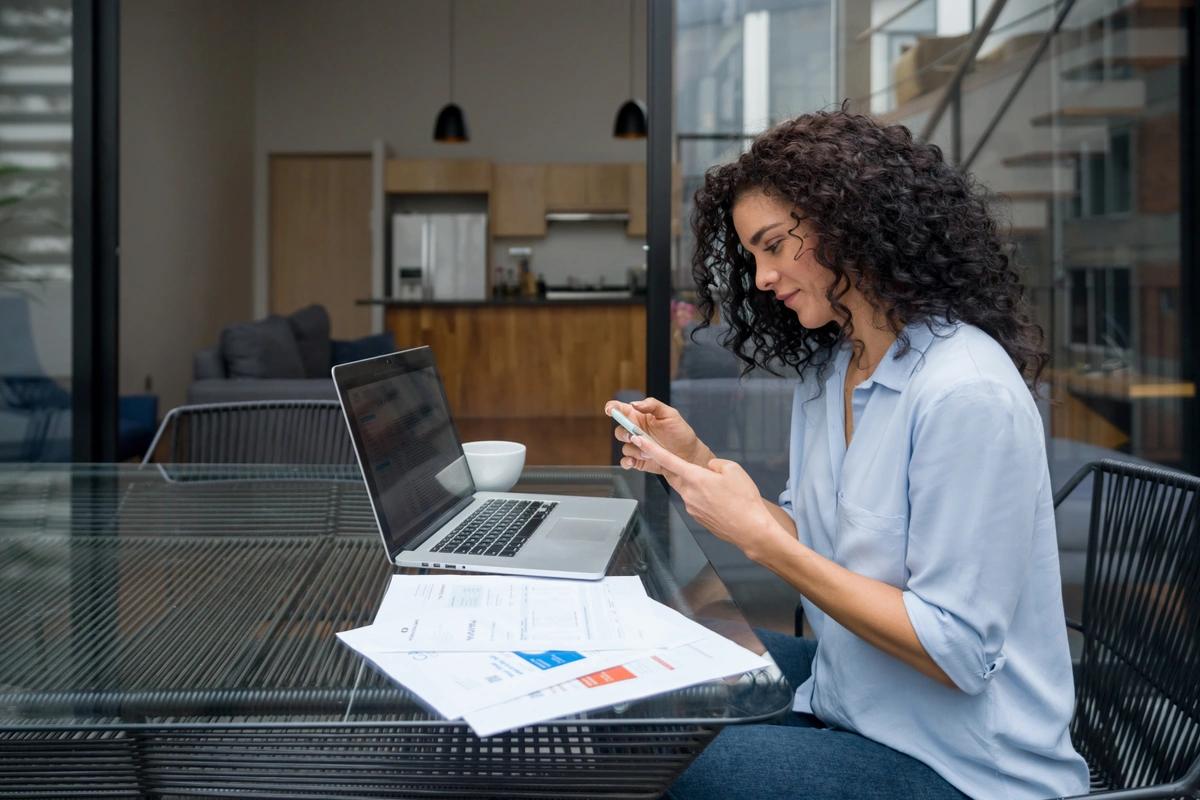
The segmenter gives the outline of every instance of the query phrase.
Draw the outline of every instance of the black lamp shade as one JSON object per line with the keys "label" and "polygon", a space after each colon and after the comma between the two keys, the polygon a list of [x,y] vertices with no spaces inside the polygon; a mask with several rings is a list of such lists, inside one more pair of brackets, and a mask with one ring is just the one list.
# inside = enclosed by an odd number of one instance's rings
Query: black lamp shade
{"label": "black lamp shade", "polygon": [[632,99],[625,102],[620,108],[617,114],[614,126],[614,137],[630,139],[647,137],[647,122],[644,109],[638,101]]}
{"label": "black lamp shade", "polygon": [[438,114],[435,124],[434,139],[440,142],[465,142],[469,140],[464,114],[458,104],[448,103]]}

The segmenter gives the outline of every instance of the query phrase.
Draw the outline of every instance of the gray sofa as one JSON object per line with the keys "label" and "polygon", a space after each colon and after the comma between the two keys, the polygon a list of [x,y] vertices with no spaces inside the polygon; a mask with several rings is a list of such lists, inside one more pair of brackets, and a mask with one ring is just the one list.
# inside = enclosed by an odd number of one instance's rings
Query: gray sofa
{"label": "gray sofa", "polygon": [[316,400],[337,399],[330,375],[332,365],[395,351],[394,341],[390,332],[347,341],[331,339],[328,314],[322,305],[311,305],[286,317],[274,316],[254,322],[231,325],[222,330],[217,345],[197,351],[193,357],[193,381],[187,390],[188,404],[205,404],[264,400],[309,399]]}
{"label": "gray sofa", "polygon": [[261,378],[243,377],[235,378],[230,376],[218,346],[203,349],[193,355],[193,380],[187,389],[188,404],[204,404],[261,400],[298,399],[336,399],[336,394],[330,376],[307,378]]}

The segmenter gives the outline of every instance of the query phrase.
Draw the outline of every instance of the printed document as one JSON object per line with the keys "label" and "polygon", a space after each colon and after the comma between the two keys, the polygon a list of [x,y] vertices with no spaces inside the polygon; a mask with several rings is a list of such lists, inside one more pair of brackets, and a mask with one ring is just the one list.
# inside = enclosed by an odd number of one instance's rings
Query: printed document
{"label": "printed document", "polygon": [[[592,652],[554,650],[539,652],[402,652],[390,653],[360,652],[392,679],[403,685],[448,719],[458,719],[469,711],[499,703],[637,658],[642,652],[612,650]],[[354,637],[339,633],[343,641],[353,646]]]}
{"label": "printed document", "polygon": [[603,669],[506,702],[465,713],[464,718],[478,736],[483,737],[548,720],[574,714],[769,666],[770,661],[716,634],[712,634],[704,639],[681,646],[647,653],[639,658],[616,667]]}
{"label": "printed document", "polygon": [[660,627],[659,617],[642,611],[648,599],[638,576],[615,576],[592,582],[498,576],[395,575],[373,623],[346,643],[372,653],[427,651],[445,652],[458,651],[628,650],[685,643]]}
{"label": "printed document", "polygon": [[394,577],[373,625],[338,633],[339,638],[448,719],[463,718],[481,736],[620,703],[768,666],[770,662],[647,596],[638,577],[608,577],[599,583],[497,576],[404,576]]}

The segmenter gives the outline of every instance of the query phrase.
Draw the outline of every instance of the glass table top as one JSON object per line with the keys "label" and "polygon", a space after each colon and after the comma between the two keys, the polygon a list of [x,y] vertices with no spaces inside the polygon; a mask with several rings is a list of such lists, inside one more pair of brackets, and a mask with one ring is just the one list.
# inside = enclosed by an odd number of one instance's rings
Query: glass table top
{"label": "glass table top", "polygon": [[[438,720],[421,702],[338,641],[335,632],[371,623],[392,572],[359,475],[355,467],[3,464],[0,472],[0,728],[239,724],[303,725]],[[618,468],[528,468],[513,491],[627,497],[640,501],[636,523],[614,558],[609,574],[639,575],[650,596],[758,653],[765,652],[656,478]],[[712,682],[581,715],[576,719],[731,723],[763,718],[790,706],[791,690],[775,667],[755,673]]]}

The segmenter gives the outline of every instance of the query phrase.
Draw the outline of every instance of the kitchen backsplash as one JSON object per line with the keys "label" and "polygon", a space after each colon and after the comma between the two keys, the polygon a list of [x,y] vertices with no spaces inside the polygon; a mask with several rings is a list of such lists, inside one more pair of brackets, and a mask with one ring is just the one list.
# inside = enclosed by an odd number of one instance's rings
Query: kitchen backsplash
{"label": "kitchen backsplash", "polygon": [[573,280],[582,285],[593,285],[602,280],[607,286],[624,286],[627,282],[627,269],[645,263],[644,241],[626,236],[624,222],[548,222],[546,238],[501,238],[492,240],[490,265],[517,269],[519,259],[508,254],[509,247],[531,247],[530,270],[543,275],[546,283],[552,286],[568,285]]}

